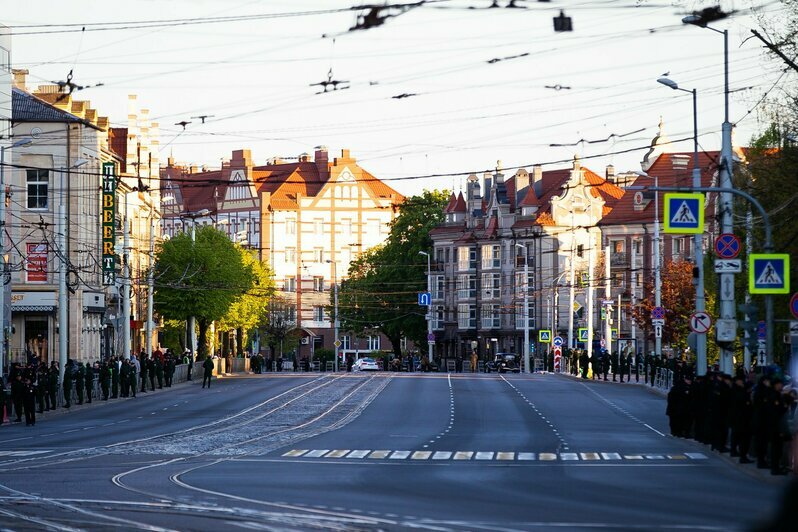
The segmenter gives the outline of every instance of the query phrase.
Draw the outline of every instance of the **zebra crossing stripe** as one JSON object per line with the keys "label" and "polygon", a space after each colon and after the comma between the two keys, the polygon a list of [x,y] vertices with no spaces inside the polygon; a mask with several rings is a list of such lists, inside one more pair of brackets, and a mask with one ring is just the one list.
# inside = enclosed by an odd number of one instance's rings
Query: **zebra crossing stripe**
{"label": "zebra crossing stripe", "polygon": [[624,459],[629,460],[642,460],[644,459],[642,455],[624,455]]}
{"label": "zebra crossing stripe", "polygon": [[554,453],[539,453],[539,459],[542,461],[553,461],[557,459],[557,455]]}
{"label": "zebra crossing stripe", "polygon": [[602,458],[605,460],[621,460],[621,455],[618,453],[601,453]]}
{"label": "zebra crossing stripe", "polygon": [[515,458],[515,453],[513,452],[498,452],[496,455],[496,459],[499,460],[514,460]]}
{"label": "zebra crossing stripe", "polygon": [[560,459],[566,461],[577,460],[579,459],[577,453],[560,453]]}
{"label": "zebra crossing stripe", "polygon": [[685,453],[685,455],[691,459],[696,460],[700,460],[707,459],[706,455],[702,453]]}
{"label": "zebra crossing stripe", "polygon": [[309,451],[305,450],[292,450],[283,454],[282,456],[287,457],[298,457],[303,455]]}
{"label": "zebra crossing stripe", "polygon": [[329,453],[330,454],[325,455],[325,458],[341,458],[347,455],[350,451],[351,450],[348,449],[344,450],[334,450]]}
{"label": "zebra crossing stripe", "polygon": [[596,460],[600,460],[598,453],[592,452],[588,453],[580,453],[582,460],[589,460],[587,461]]}
{"label": "zebra crossing stripe", "polygon": [[385,450],[374,450],[368,457],[371,459],[383,459],[387,458],[391,451]]}
{"label": "zebra crossing stripe", "polygon": [[323,456],[330,451],[325,449],[326,450],[313,450],[304,455],[305,457],[312,458],[318,458]]}
{"label": "zebra crossing stripe", "polygon": [[438,451],[433,454],[432,459],[435,460],[447,460],[451,458],[453,453],[452,452],[444,451]]}
{"label": "zebra crossing stripe", "polygon": [[361,459],[368,455],[370,451],[368,450],[355,450],[350,452],[347,456],[347,458],[354,458]]}
{"label": "zebra crossing stripe", "polygon": [[675,455],[667,455],[667,458],[673,460],[684,460],[688,458],[684,455],[681,455],[677,454]]}
{"label": "zebra crossing stripe", "polygon": [[536,453],[528,452],[520,452],[517,459],[520,461],[526,461],[535,460],[536,458]]}
{"label": "zebra crossing stripe", "polygon": [[429,459],[433,452],[429,451],[417,451],[412,454],[411,459],[416,460],[424,460]]}
{"label": "zebra crossing stripe", "polygon": [[454,456],[454,460],[470,460],[473,456],[474,453],[469,451],[458,451],[460,452],[456,452]]}
{"label": "zebra crossing stripe", "polygon": [[492,460],[494,456],[494,452],[477,452],[476,455],[476,460]]}
{"label": "zebra crossing stripe", "polygon": [[645,458],[649,460],[661,460],[665,458],[663,455],[653,454],[651,455],[645,455]]}
{"label": "zebra crossing stripe", "polygon": [[394,451],[389,458],[392,459],[406,459],[412,453],[409,451]]}

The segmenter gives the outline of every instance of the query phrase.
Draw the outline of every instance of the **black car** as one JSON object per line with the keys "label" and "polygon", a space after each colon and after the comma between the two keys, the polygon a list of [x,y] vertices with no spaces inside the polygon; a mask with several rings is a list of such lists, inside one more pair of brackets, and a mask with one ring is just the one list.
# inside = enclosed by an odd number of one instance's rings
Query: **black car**
{"label": "black car", "polygon": [[509,372],[514,373],[520,373],[520,368],[517,359],[518,357],[512,353],[497,353],[495,356],[493,361],[488,361],[485,366],[485,371],[488,373],[495,371],[499,373]]}

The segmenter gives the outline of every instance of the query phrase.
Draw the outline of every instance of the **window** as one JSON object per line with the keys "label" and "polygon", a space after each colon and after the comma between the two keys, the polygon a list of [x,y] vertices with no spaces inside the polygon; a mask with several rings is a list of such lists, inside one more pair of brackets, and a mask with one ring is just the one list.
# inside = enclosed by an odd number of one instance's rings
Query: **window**
{"label": "window", "polygon": [[641,239],[634,239],[632,243],[635,253],[639,255],[642,253],[643,247],[643,243]]}
{"label": "window", "polygon": [[472,298],[476,297],[476,277],[468,274],[458,275],[457,282],[458,298],[463,299]]}
{"label": "window", "polygon": [[501,281],[501,273],[482,273],[482,297],[486,299],[497,299],[500,297]]}
{"label": "window", "polygon": [[625,248],[625,242],[622,240],[613,240],[615,241],[611,241],[611,248],[613,253],[623,253]]}
{"label": "window", "polygon": [[476,269],[476,248],[464,247],[458,247],[458,270]]}
{"label": "window", "polygon": [[286,277],[284,281],[284,291],[289,292],[295,292],[296,290],[296,278],[294,277]]}
{"label": "window", "polygon": [[324,262],[324,252],[323,248],[314,248],[313,253],[313,262],[320,263]]}
{"label": "window", "polygon": [[437,248],[435,251],[435,261],[438,263],[444,263],[444,249],[442,248]]}
{"label": "window", "polygon": [[315,276],[313,279],[313,290],[316,292],[323,292],[324,290],[324,279],[323,277]]}
{"label": "window", "polygon": [[[524,307],[523,303],[516,304],[516,329],[524,329]],[[528,310],[528,327],[531,329],[535,329],[534,309],[533,305],[529,303]]]}
{"label": "window", "polygon": [[499,328],[501,325],[500,306],[495,304],[491,304],[482,306],[482,328]]}
{"label": "window", "polygon": [[463,304],[458,304],[458,329],[476,329],[476,309],[475,305]]}
{"label": "window", "polygon": [[289,235],[296,235],[296,219],[292,218],[288,218],[286,221],[286,234]]}
{"label": "window", "polygon": [[285,262],[288,264],[295,264],[296,262],[296,249],[294,248],[286,248],[285,251]]}
{"label": "window", "polygon": [[482,245],[482,269],[500,268],[501,264],[501,247],[498,245]]}
{"label": "window", "polygon": [[324,306],[314,306],[313,309],[313,320],[317,322],[320,322],[325,320]]}
{"label": "window", "polygon": [[581,245],[577,245],[577,251],[576,249],[577,255],[579,258],[583,257],[584,251],[584,246],[580,244]]}
{"label": "window", "polygon": [[440,305],[433,307],[432,320],[432,328],[435,330],[442,330],[444,326],[444,307]]}
{"label": "window", "polygon": [[375,335],[373,336],[367,336],[367,350],[372,351],[376,351],[380,350],[380,335]]}
{"label": "window", "polygon": [[296,323],[296,307],[293,305],[288,305],[285,309],[285,320],[290,323]]}
{"label": "window", "polygon": [[435,299],[443,299],[445,296],[445,277],[441,275],[433,276],[432,281],[432,291],[433,289],[432,298]]}
{"label": "window", "polygon": [[515,291],[518,296],[523,296],[525,290],[529,290],[530,296],[531,296],[534,289],[534,272],[530,271],[527,279],[525,284],[524,279],[524,271],[520,271],[515,273]]}
{"label": "window", "polygon": [[41,210],[48,208],[48,200],[49,170],[28,169],[27,172],[27,208]]}
{"label": "window", "polygon": [[341,337],[341,347],[339,347],[343,350],[350,350],[351,348],[351,336],[349,335],[344,335],[342,336]]}

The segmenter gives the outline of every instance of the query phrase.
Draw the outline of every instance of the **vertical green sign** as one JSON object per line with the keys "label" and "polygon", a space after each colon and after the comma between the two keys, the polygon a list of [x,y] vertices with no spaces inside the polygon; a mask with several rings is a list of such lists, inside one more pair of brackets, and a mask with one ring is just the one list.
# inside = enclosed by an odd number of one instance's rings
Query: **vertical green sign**
{"label": "vertical green sign", "polygon": [[102,165],[102,205],[101,209],[102,247],[102,262],[103,284],[107,286],[115,284],[116,258],[114,253],[115,241],[115,199],[116,185],[115,166],[114,162],[107,162]]}

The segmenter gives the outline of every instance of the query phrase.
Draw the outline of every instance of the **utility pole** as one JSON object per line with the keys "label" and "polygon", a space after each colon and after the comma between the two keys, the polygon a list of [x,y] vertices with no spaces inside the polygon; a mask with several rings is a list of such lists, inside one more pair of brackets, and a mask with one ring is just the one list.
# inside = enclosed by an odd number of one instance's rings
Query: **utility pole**
{"label": "utility pole", "polygon": [[571,212],[571,238],[570,261],[569,293],[570,299],[568,330],[568,344],[570,349],[575,349],[576,345],[574,334],[574,315],[575,311],[574,307],[575,303],[575,251],[574,216],[573,209]]}
{"label": "utility pole", "polygon": [[[633,237],[631,244],[630,257],[631,264],[630,271],[631,276],[630,285],[630,311],[635,308],[636,303],[637,271],[635,266],[636,262],[636,241]],[[632,343],[634,356],[637,357],[636,340],[636,324],[634,319],[629,320],[631,325],[630,332],[630,336],[633,341]],[[619,331],[620,329],[620,323],[619,325]]]}
{"label": "utility pole", "polygon": [[129,193],[126,190],[123,223],[123,271],[122,288],[123,292],[122,297],[123,322],[122,327],[122,355],[125,360],[130,359],[131,345],[131,327],[130,323],[131,315],[130,311],[131,303],[130,297],[131,285],[131,270],[129,262],[130,236],[130,225],[128,209],[128,197]]}
{"label": "utility pole", "polygon": [[153,325],[154,284],[154,265],[155,219],[154,206],[151,206],[150,219],[150,234],[148,284],[147,320],[146,329],[146,353],[151,359],[152,353]]}
{"label": "utility pole", "polygon": [[[655,307],[661,307],[661,266],[660,247],[659,192],[655,192],[655,213],[654,228],[655,252],[654,256],[655,260]],[[661,331],[660,334],[655,334],[655,354],[657,358],[661,358],[662,345]],[[654,175],[655,185],[655,190],[658,186],[658,177]]]}
{"label": "utility pole", "polygon": [[338,373],[339,363],[339,348],[340,344],[339,333],[339,328],[340,324],[339,320],[338,297],[337,266],[336,262],[329,259],[325,261],[333,266],[334,290],[334,311],[335,315],[334,320],[334,346],[335,350],[334,365],[334,371]]}
{"label": "utility pole", "polygon": [[[587,351],[588,357],[592,357],[593,343],[593,305],[594,307],[593,294],[594,264],[595,256],[594,246],[596,245],[592,234],[588,232],[589,241],[588,242],[588,276],[587,299],[587,309],[588,313],[587,322],[588,335],[587,344]],[[594,373],[598,370],[594,367],[593,369]]]}
{"label": "utility pole", "polygon": [[612,352],[611,321],[611,312],[612,308],[611,303],[605,306],[604,302],[608,301],[611,302],[611,282],[610,278],[611,274],[611,259],[610,257],[611,249],[608,244],[605,248],[605,281],[604,300],[601,307],[605,309],[605,325],[604,330],[605,348],[610,355]]}
{"label": "utility pole", "polygon": [[427,293],[430,294],[426,318],[427,323],[428,359],[430,363],[433,361],[433,353],[434,343],[432,329],[432,297],[431,292],[432,288],[431,273],[431,261],[430,254],[423,251],[419,251],[419,254],[426,256],[427,260]]}

